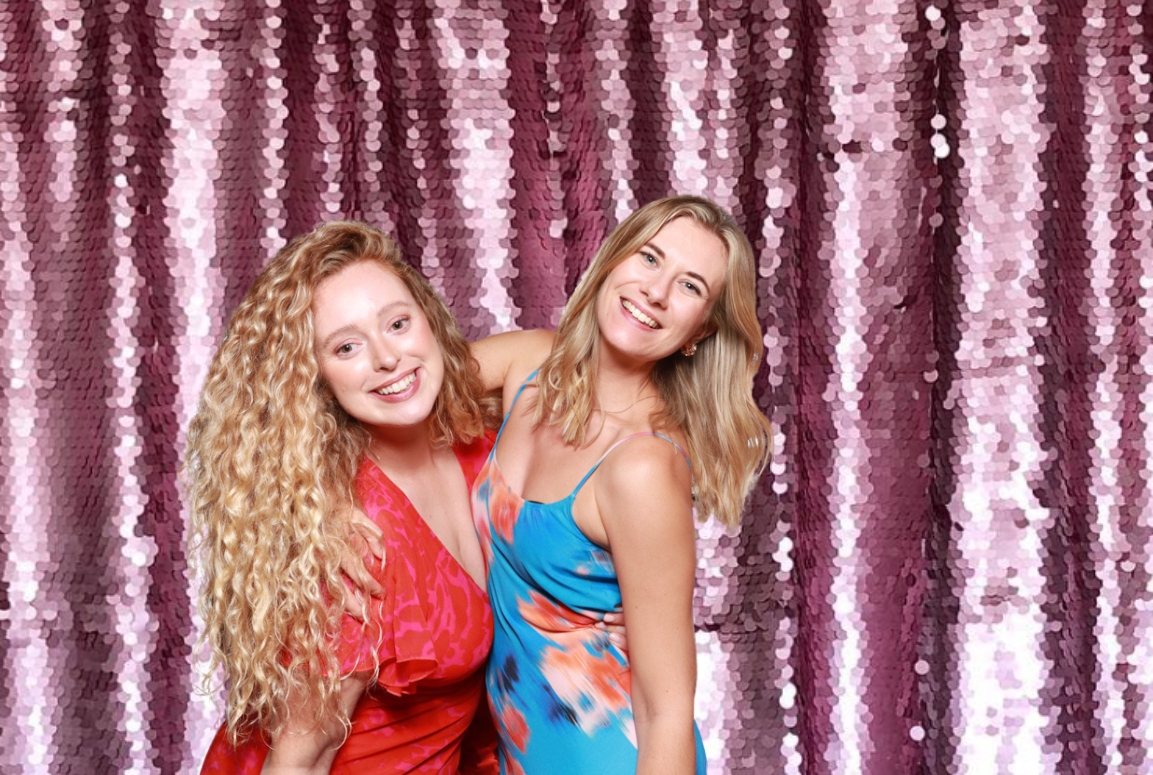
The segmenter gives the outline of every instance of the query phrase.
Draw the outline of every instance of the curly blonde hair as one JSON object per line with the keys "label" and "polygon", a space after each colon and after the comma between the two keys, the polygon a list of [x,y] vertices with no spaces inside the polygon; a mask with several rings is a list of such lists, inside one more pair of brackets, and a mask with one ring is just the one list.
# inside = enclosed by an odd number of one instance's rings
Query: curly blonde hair
{"label": "curly blonde hair", "polygon": [[635,211],[613,230],[598,251],[562,313],[552,351],[540,367],[534,422],[550,422],[560,429],[567,444],[583,445],[592,413],[600,405],[595,386],[599,329],[596,316],[596,299],[609,272],[653,238],[670,220],[685,217],[717,236],[725,245],[727,258],[726,283],[710,311],[709,321],[717,331],[698,342],[696,353],[689,358],[677,352],[656,363],[651,377],[665,405],[656,418],[657,427],[680,429],[686,436],[693,468],[695,506],[703,520],[712,515],[729,527],[737,525],[748,492],[767,461],[771,446],[771,426],[752,398],[753,383],[764,341],[756,311],[756,268],[751,244],[727,212],[709,200],[693,196],[676,196],[655,201]]}
{"label": "curly blonde hair", "polygon": [[209,678],[222,665],[228,689],[227,729],[233,745],[254,730],[276,737],[288,717],[288,696],[303,702],[316,719],[336,718],[349,724],[338,703],[340,671],[331,640],[338,632],[347,591],[338,562],[344,553],[354,550],[349,518],[355,499],[353,481],[368,444],[368,433],[340,407],[320,377],[314,350],[313,293],[320,282],[354,263],[375,262],[402,280],[428,320],[445,359],[445,377],[431,416],[434,443],[446,445],[471,441],[484,432],[479,370],[449,309],[422,275],[402,260],[396,244],[382,232],[359,222],[330,222],[290,242],[264,268],[233,315],[227,333],[212,361],[197,412],[189,428],[185,475],[192,519],[192,552],[205,579],[199,603],[213,657]]}

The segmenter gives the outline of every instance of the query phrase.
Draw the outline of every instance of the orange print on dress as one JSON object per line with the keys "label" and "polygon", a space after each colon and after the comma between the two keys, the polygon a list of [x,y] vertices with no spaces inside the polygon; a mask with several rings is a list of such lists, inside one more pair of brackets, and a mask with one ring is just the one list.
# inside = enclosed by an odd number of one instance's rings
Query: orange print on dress
{"label": "orange print on dress", "polygon": [[591,629],[601,618],[588,613],[580,612],[557,603],[534,590],[529,590],[530,601],[519,600],[518,609],[523,619],[538,630],[546,634],[551,633],[555,634],[579,631],[583,639],[590,641],[597,640],[601,632]]}
{"label": "orange print on dress", "polygon": [[[513,538],[513,533],[519,514],[521,504],[516,496],[506,485],[501,474],[498,469],[491,472],[489,479],[488,505],[490,522],[492,527],[501,538],[507,542],[511,542]],[[499,482],[494,481],[499,478]]]}
{"label": "orange print on dress", "polygon": [[521,711],[511,704],[505,703],[500,711],[500,723],[510,742],[522,753],[526,750],[529,736],[529,731],[526,719]]}
{"label": "orange print on dress", "polygon": [[542,652],[540,663],[541,672],[557,697],[572,713],[581,729],[589,734],[610,724],[613,716],[625,717],[624,728],[631,742],[635,743],[635,734],[631,720],[631,679],[627,666],[610,650],[599,650],[595,653],[579,643],[568,649],[549,647]]}
{"label": "orange print on dress", "polygon": [[526,774],[522,766],[516,758],[512,756],[508,756],[506,760],[507,767],[507,771],[506,775],[526,775]]}

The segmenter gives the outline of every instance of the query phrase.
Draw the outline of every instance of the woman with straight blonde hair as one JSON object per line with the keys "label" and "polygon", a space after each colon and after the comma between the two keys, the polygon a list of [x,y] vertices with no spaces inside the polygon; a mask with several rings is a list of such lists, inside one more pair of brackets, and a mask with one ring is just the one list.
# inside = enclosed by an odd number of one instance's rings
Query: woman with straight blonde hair
{"label": "woman with straight blonde hair", "polygon": [[[622,222],[602,245],[565,309],[556,333],[535,331],[503,333],[472,345],[487,389],[503,388],[505,418],[495,445],[473,487],[473,511],[486,561],[496,633],[487,675],[490,702],[501,739],[501,772],[519,775],[558,773],[676,775],[705,772],[704,753],[692,716],[696,671],[692,616],[695,558],[693,512],[735,526],[750,488],[770,450],[770,426],[751,396],[763,344],[756,312],[756,277],[751,245],[727,213],[708,200],[682,195],[650,203]],[[607,612],[623,610],[628,626],[628,650],[619,647],[596,625]]]}
{"label": "woman with straight blonde hair", "polygon": [[[194,550],[205,582],[200,603],[215,664],[224,668],[228,696],[226,718],[203,764],[202,773],[496,772],[495,739],[483,710],[483,665],[491,643],[492,619],[484,588],[484,565],[470,511],[469,488],[492,445],[482,420],[479,371],[449,310],[424,278],[404,262],[391,239],[363,223],[327,223],[289,243],[263,270],[236,311],[211,367],[188,438],[187,473]],[[384,564],[372,563],[372,575],[354,580],[376,596],[360,600],[345,586],[341,561],[355,572],[363,547],[350,527],[354,519],[366,520]],[[358,610],[360,622],[344,610]]]}

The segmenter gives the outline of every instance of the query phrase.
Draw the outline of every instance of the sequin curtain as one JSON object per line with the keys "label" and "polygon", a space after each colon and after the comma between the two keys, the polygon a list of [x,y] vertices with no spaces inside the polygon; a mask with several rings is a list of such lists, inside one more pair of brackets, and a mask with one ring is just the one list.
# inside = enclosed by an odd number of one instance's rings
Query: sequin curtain
{"label": "sequin curtain", "polygon": [[450,302],[468,335],[550,325],[604,233],[637,205],[673,192],[703,193],[730,207],[756,245],[767,358],[756,385],[761,404],[777,425],[776,454],[738,533],[702,530],[698,604],[699,713],[714,773],[1061,775],[1153,773],[1153,610],[1150,476],[1153,465],[1153,204],[1150,197],[1153,4],[1134,0],[819,0],[685,1],[336,0],[6,0],[0,4],[0,380],[0,719],[0,773],[194,772],[220,713],[215,697],[192,693],[200,661],[176,470],[200,383],[228,315],[264,261],[291,236],[337,216],[365,219],[391,232]]}

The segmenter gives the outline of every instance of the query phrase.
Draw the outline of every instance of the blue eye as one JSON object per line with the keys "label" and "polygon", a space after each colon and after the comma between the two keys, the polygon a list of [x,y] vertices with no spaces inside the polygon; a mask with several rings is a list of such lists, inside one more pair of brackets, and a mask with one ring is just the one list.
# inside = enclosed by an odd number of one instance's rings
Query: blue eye
{"label": "blue eye", "polygon": [[642,251],[640,254],[642,259],[646,264],[653,265],[657,263],[656,257],[650,253]]}

